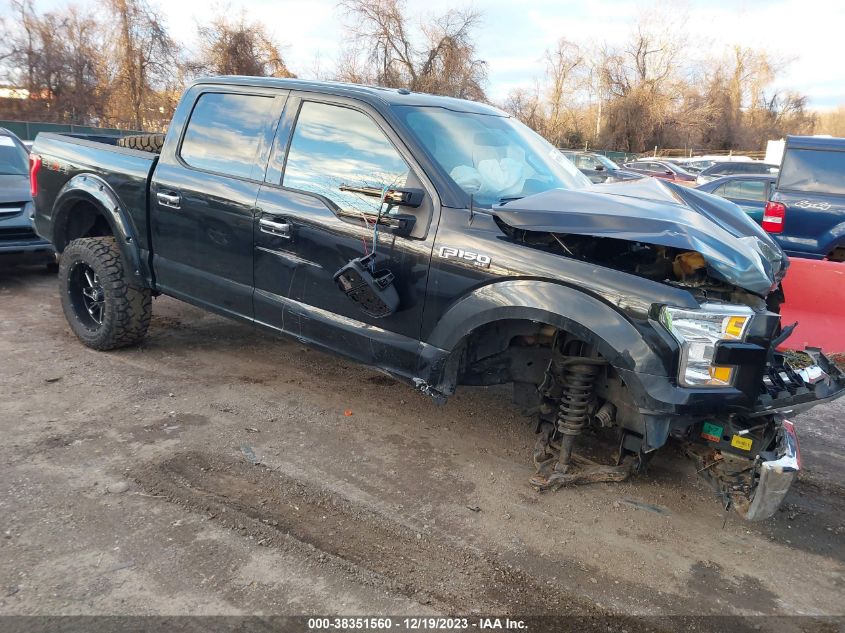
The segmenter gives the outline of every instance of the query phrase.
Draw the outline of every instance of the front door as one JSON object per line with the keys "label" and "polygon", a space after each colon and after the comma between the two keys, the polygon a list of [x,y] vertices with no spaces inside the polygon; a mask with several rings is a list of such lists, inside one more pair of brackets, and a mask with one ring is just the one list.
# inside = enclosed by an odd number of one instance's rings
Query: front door
{"label": "front door", "polygon": [[198,93],[181,140],[173,155],[164,155],[156,169],[151,189],[151,218],[157,286],[164,292],[231,316],[252,319],[253,259],[253,228],[255,204],[283,98],[277,93],[240,93],[221,88],[205,87],[205,91]]}
{"label": "front door", "polygon": [[[414,375],[429,265],[433,243],[437,204],[433,188],[423,179],[403,145],[378,114],[351,100],[311,97],[295,98],[292,94],[281,128],[289,119],[289,140],[281,183],[265,184],[258,195],[255,230],[255,319],[306,340],[400,374]],[[400,301],[396,312],[380,319],[368,315],[339,289],[333,278],[345,264],[375,251],[376,270],[387,269],[393,274]],[[420,207],[383,207],[379,198],[348,190],[361,187],[378,189],[399,187],[425,190]],[[375,222],[380,212],[411,214],[417,219],[412,232],[402,237]]]}

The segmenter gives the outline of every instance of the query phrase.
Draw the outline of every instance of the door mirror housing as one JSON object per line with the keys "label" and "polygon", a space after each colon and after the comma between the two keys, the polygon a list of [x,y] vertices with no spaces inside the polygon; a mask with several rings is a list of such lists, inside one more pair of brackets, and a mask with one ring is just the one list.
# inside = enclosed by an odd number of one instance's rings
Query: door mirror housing
{"label": "door mirror housing", "polygon": [[338,188],[342,191],[356,193],[363,195],[380,199],[384,196],[384,199],[388,206],[403,206],[416,208],[422,204],[424,197],[424,190],[415,188],[392,188],[385,190],[377,187],[357,186],[343,184]]}
{"label": "door mirror housing", "polygon": [[411,234],[415,226],[417,218],[413,215],[409,214],[392,214],[381,218],[380,223],[386,223],[391,233],[398,236],[405,237]]}

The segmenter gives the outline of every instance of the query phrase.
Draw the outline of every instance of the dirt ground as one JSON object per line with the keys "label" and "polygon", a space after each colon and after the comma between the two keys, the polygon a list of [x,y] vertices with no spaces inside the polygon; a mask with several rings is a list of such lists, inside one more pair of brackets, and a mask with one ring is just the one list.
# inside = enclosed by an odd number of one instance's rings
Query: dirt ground
{"label": "dirt ground", "polygon": [[2,269],[0,278],[0,614],[424,614],[428,613],[727,614],[845,615],[845,445],[842,430],[845,401],[822,406],[796,418],[806,468],[776,518],[752,525],[724,512],[693,468],[672,445],[656,457],[648,475],[620,484],[603,484],[538,494],[528,486],[533,427],[510,402],[507,388],[465,388],[444,407],[375,371],[217,317],[168,298],[157,298],[148,340],[136,349],[101,354],[82,347],[67,327],[58,302],[55,277],[39,269]]}

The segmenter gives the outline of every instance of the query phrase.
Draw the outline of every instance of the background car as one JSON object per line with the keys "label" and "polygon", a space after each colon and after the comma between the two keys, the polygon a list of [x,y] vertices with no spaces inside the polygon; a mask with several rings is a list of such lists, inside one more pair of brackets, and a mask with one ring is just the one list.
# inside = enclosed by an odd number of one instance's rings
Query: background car
{"label": "background car", "polygon": [[762,222],[765,207],[774,189],[777,178],[775,175],[733,175],[719,178],[698,186],[696,189],[722,197],[738,205],[753,219],[758,223]]}
{"label": "background car", "polygon": [[591,152],[570,150],[560,150],[574,165],[594,183],[615,182],[643,178],[641,174],[621,169],[614,161],[603,155]]}
{"label": "background car", "polygon": [[33,211],[29,177],[29,155],[25,147],[16,135],[4,128],[0,128],[0,255],[4,260],[12,258],[12,263],[35,261],[54,262],[53,249],[50,243],[36,235],[33,229],[31,215]]}
{"label": "background car", "polygon": [[695,175],[716,163],[716,160],[697,157],[680,159],[672,161],[688,172]]}
{"label": "background car", "polygon": [[697,184],[703,184],[724,176],[733,175],[767,174],[776,176],[779,170],[779,166],[777,165],[754,161],[737,161],[733,162],[718,162],[700,172],[696,179]]}
{"label": "background car", "polygon": [[667,161],[659,160],[644,160],[646,159],[625,163],[624,168],[634,172],[649,176],[681,183],[691,184],[695,181],[695,177],[680,166]]}

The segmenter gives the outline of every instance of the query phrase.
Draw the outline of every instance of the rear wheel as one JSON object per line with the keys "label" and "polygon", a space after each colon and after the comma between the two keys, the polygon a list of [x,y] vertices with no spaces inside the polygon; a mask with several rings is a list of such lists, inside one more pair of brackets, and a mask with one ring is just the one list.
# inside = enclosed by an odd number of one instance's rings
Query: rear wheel
{"label": "rear wheel", "polygon": [[113,237],[75,239],[61,254],[58,276],[62,305],[67,320],[76,335],[86,346],[99,350],[109,350],[136,344],[144,338],[151,318],[151,290],[130,284],[126,279],[123,261]]}
{"label": "rear wheel", "polygon": [[845,247],[841,246],[836,248],[827,256],[830,261],[841,262],[845,262]]}

